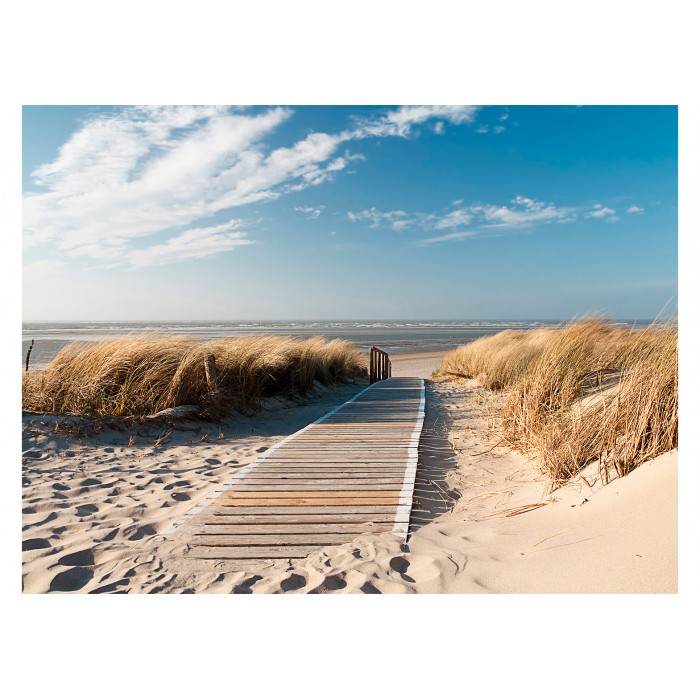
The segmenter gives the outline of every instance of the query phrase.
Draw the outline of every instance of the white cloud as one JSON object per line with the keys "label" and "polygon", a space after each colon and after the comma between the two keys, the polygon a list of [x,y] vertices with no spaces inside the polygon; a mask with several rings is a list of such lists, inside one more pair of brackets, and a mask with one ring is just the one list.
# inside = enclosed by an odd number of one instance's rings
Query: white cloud
{"label": "white cloud", "polygon": [[[587,218],[604,218],[613,217],[617,213],[614,209],[602,206],[602,205],[598,203],[594,205],[592,210],[583,214]],[[618,220],[616,217],[610,220]]]}
{"label": "white cloud", "polygon": [[311,219],[318,218],[322,212],[324,206],[315,207],[307,206],[300,206],[294,208],[294,210],[302,213],[309,214],[306,218]]}
{"label": "white cloud", "polygon": [[492,227],[508,227],[512,228],[525,227],[540,223],[567,223],[575,219],[575,212],[573,208],[556,206],[552,203],[546,204],[540,201],[517,195],[511,202],[512,206],[483,205],[479,204],[471,207],[471,212],[487,226]]}
{"label": "white cloud", "polygon": [[506,131],[506,127],[501,125],[498,125],[493,127],[493,129],[492,129],[494,133],[498,134],[502,133]]}
{"label": "white cloud", "polygon": [[473,218],[468,209],[456,209],[443,217],[438,219],[434,226],[435,229],[439,230],[461,226],[469,224]]}
{"label": "white cloud", "polygon": [[463,240],[476,236],[476,232],[472,231],[465,231],[461,232],[457,232],[420,240],[419,243],[422,246],[426,246],[444,242],[449,242]]}
{"label": "white cloud", "polygon": [[[56,160],[37,169],[34,174],[38,183],[49,188],[46,192],[29,192],[24,198],[25,245],[30,246],[56,238],[61,249],[67,251],[80,249],[98,258],[101,245],[109,249],[111,239],[129,240],[189,224],[236,203],[259,200],[276,195],[270,188],[285,178],[276,162],[277,152],[273,151],[266,160],[255,145],[290,115],[288,110],[272,109],[256,116],[226,114],[215,108],[171,108],[160,110],[127,110],[107,117],[97,116],[78,130],[61,149]],[[298,159],[286,164],[289,169],[298,168]],[[253,161],[260,166],[254,174],[251,168]]]}
{"label": "white cloud", "polygon": [[641,214],[645,211],[644,208],[639,207],[635,205],[631,205],[627,210],[627,213],[637,214]]}
{"label": "white cloud", "polygon": [[373,207],[369,209],[357,212],[351,212],[346,213],[351,222],[366,221],[370,221],[370,228],[378,228],[383,225],[387,225],[395,231],[399,231],[416,223],[415,219],[409,216],[406,212],[399,210],[383,212]]}
{"label": "white cloud", "polygon": [[468,123],[472,123],[479,107],[475,106],[455,105],[435,105],[431,106],[403,106],[377,119],[364,121],[355,133],[355,138],[363,138],[367,136],[375,136],[379,137],[394,136],[408,137],[412,133],[413,127],[434,119],[439,119],[457,125]]}
{"label": "white cloud", "polygon": [[[509,205],[477,204],[456,209],[445,215],[418,212],[411,214],[401,210],[386,212],[374,208],[358,212],[348,212],[348,218],[353,222],[370,221],[370,228],[378,228],[388,226],[395,230],[400,230],[414,225],[425,230],[442,230],[462,227],[469,224],[483,228],[503,227],[508,228],[521,228],[537,224],[558,223],[568,223],[576,219],[575,208],[557,206],[522,196],[516,196]],[[440,240],[452,240],[440,237]]]}
{"label": "white cloud", "polygon": [[164,243],[141,250],[132,250],[128,255],[129,261],[135,268],[179,262],[189,259],[198,259],[210,257],[255,242],[246,238],[247,234],[237,229],[242,222],[232,220],[226,223],[214,226],[190,229],[170,239]]}
{"label": "white cloud", "polygon": [[443,121],[437,121],[434,126],[433,130],[435,134],[440,135],[444,133],[445,125]]}
{"label": "white cloud", "polygon": [[490,132],[489,131],[489,127],[486,125],[479,125],[475,128],[475,132],[478,133],[482,134]]}

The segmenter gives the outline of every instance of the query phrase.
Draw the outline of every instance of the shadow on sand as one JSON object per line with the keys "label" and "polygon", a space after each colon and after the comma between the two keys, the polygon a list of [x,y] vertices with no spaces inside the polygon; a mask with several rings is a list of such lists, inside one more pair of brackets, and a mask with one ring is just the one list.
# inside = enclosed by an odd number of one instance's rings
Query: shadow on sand
{"label": "shadow on sand", "polygon": [[419,455],[413,502],[409,526],[409,537],[421,527],[431,522],[440,515],[450,511],[460,495],[448,487],[445,480],[446,474],[457,467],[456,455],[448,440],[449,415],[436,392],[436,383],[426,378],[425,382],[426,396],[426,414],[419,447]]}

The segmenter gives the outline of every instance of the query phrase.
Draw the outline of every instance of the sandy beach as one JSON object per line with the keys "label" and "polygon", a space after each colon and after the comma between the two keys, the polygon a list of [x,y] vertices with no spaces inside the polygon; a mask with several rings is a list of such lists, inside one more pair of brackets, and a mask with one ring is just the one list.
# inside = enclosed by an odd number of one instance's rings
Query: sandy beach
{"label": "sandy beach", "polygon": [[[258,416],[232,416],[216,424],[188,423],[176,427],[155,423],[82,435],[74,423],[33,415],[23,415],[23,591],[29,593],[62,592],[353,593],[668,593],[677,592],[677,450],[666,454],[603,487],[593,465],[566,487],[549,494],[546,481],[528,457],[498,444],[500,396],[477,386],[475,381],[437,383],[426,381],[426,420],[419,453],[419,464],[409,542],[404,544],[391,534],[360,536],[345,545],[324,548],[302,560],[268,562],[262,565],[189,559],[186,526],[168,539],[161,534],[192,507],[267,448],[355,395],[365,385],[347,385],[331,390],[318,386],[304,404],[272,399]],[[392,357],[394,375],[430,377],[442,355],[425,353]]]}

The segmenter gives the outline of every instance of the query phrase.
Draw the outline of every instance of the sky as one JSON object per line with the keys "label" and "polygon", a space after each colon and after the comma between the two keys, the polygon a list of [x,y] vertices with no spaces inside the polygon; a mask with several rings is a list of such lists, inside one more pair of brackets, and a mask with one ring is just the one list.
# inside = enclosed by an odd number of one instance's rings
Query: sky
{"label": "sky", "polygon": [[32,321],[371,319],[566,319],[594,312],[621,319],[648,319],[677,304],[677,109],[673,106],[222,106],[100,107],[33,106],[23,107],[23,320]]}

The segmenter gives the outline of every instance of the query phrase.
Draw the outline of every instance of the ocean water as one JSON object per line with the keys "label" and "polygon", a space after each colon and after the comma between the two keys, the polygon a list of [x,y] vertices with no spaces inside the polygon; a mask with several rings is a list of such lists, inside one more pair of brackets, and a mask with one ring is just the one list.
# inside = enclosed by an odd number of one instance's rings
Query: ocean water
{"label": "ocean water", "polygon": [[[510,321],[336,321],[194,322],[48,323],[22,323],[22,366],[31,341],[35,340],[30,359],[30,368],[39,369],[48,364],[62,346],[70,342],[92,342],[129,334],[171,334],[186,335],[203,340],[222,337],[237,337],[255,334],[283,334],[302,338],[318,335],[328,338],[342,338],[356,343],[362,351],[368,351],[372,344],[391,354],[404,354],[431,351],[446,351],[485,335],[491,335],[507,329],[522,330],[557,325],[562,321],[550,320]],[[625,321],[617,321],[621,325],[630,325]]]}

